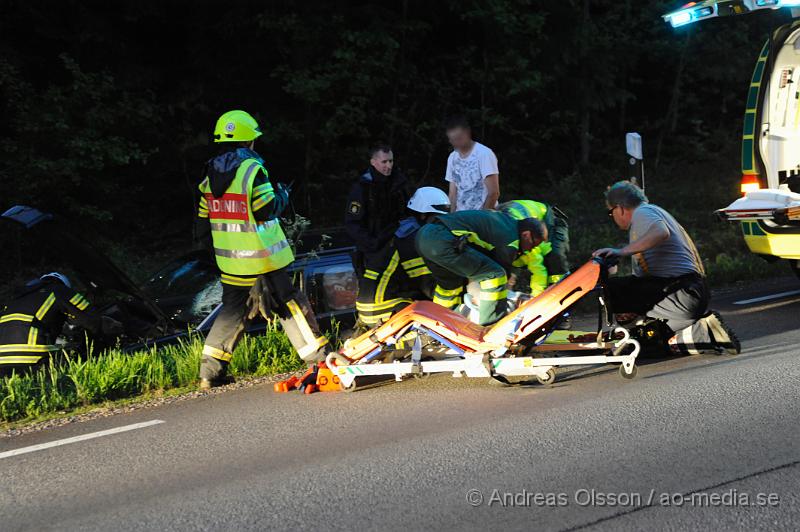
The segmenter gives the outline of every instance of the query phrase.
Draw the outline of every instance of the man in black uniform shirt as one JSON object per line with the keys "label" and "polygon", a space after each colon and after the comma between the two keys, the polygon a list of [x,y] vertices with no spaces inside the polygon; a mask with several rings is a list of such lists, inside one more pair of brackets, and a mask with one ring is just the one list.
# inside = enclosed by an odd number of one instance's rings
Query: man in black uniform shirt
{"label": "man in black uniform shirt", "polygon": [[354,242],[357,249],[354,265],[358,273],[362,274],[369,258],[381,253],[398,228],[399,221],[406,217],[406,206],[411,196],[408,183],[405,177],[394,169],[394,164],[392,148],[384,144],[378,144],[370,150],[370,166],[353,186],[348,197],[345,224],[347,233]]}

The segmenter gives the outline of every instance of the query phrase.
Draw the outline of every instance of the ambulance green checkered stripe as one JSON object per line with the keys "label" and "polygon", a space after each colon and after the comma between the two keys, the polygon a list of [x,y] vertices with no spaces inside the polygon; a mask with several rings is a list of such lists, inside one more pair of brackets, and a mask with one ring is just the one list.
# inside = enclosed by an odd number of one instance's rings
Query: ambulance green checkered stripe
{"label": "ambulance green checkered stripe", "polygon": [[754,140],[756,125],[757,111],[758,101],[767,60],[769,55],[769,41],[767,41],[762,48],[751,79],[751,83],[748,91],[746,108],[744,120],[742,143],[742,174],[758,174],[757,169],[755,167],[755,144]]}

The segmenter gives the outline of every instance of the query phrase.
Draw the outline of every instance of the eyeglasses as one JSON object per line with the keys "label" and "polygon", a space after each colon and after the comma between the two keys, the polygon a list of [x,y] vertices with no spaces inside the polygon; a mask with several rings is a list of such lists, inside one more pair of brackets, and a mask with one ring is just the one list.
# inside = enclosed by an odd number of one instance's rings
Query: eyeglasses
{"label": "eyeglasses", "polygon": [[616,205],[606,211],[608,216],[613,218],[613,214],[615,210],[620,206],[618,205]]}

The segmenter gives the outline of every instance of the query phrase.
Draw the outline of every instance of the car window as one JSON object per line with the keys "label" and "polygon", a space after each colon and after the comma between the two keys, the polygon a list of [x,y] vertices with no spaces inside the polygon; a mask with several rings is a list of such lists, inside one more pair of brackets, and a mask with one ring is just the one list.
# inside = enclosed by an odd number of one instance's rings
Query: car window
{"label": "car window", "polygon": [[304,277],[305,284],[304,289],[317,314],[346,312],[354,310],[358,291],[357,276],[351,264],[335,264],[331,265],[309,265],[305,268]]}

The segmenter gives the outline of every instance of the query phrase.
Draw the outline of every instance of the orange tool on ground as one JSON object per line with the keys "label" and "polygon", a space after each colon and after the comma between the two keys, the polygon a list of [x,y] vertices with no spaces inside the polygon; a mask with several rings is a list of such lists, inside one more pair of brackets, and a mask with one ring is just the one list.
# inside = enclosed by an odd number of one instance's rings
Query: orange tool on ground
{"label": "orange tool on ground", "polygon": [[294,376],[274,384],[274,392],[288,392],[297,389],[306,394],[310,394],[318,391],[322,392],[341,391],[341,386],[339,377],[332,372],[327,366],[325,362],[321,362],[312,366],[300,377]]}

